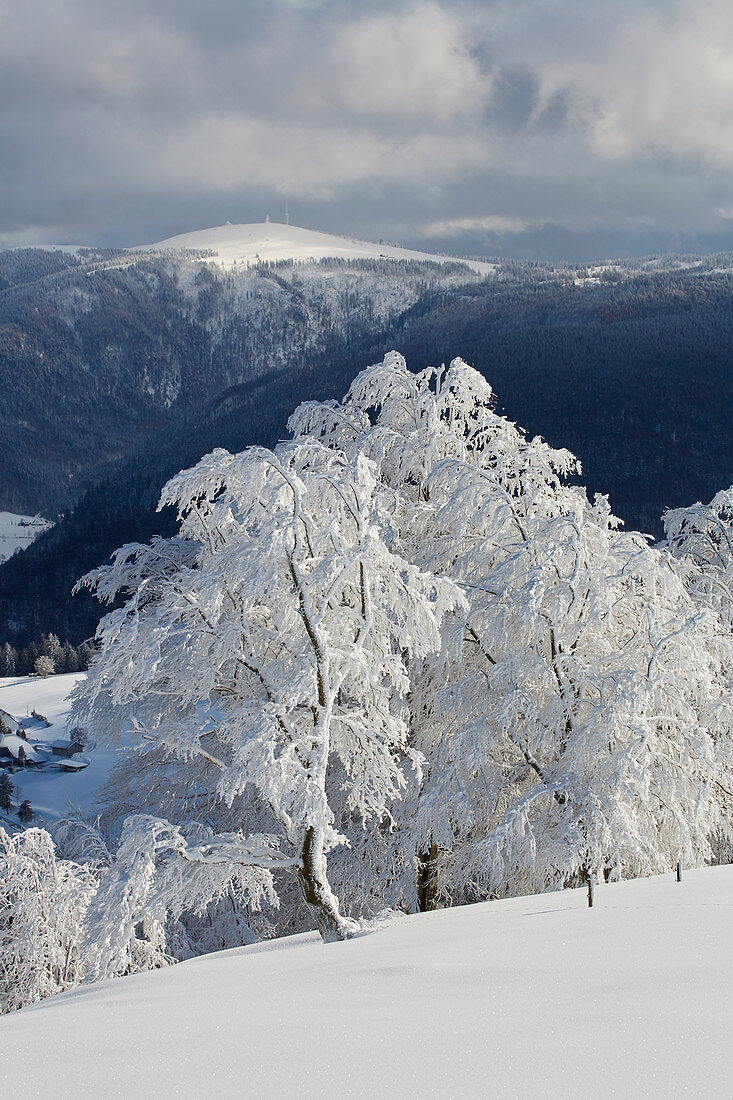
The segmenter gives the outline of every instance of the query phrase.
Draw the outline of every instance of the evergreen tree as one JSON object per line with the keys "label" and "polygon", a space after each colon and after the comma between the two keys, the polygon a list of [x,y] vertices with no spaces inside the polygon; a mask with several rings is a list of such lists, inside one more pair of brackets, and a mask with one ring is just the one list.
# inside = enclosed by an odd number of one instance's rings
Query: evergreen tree
{"label": "evergreen tree", "polygon": [[42,635],[39,650],[39,656],[48,657],[53,663],[54,671],[60,671],[60,665],[62,657],[62,648],[58,636],[53,633],[46,635]]}
{"label": "evergreen tree", "polygon": [[78,671],[86,671],[90,666],[94,653],[94,649],[86,641],[77,648]]}
{"label": "evergreen tree", "polygon": [[18,817],[21,824],[28,825],[33,821],[34,815],[30,800],[26,799],[20,804],[18,811]]}
{"label": "evergreen tree", "polygon": [[7,774],[3,772],[0,776],[0,808],[6,812],[11,812],[13,807],[12,796],[14,792],[14,788]]}
{"label": "evergreen tree", "polygon": [[65,673],[74,673],[80,671],[80,664],[78,655],[76,650],[68,641],[63,644],[61,655],[61,664],[57,666],[57,671]]}
{"label": "evergreen tree", "polygon": [[23,676],[32,675],[34,671],[35,663],[39,655],[37,646],[33,641],[26,647],[20,651],[17,664],[17,674]]}
{"label": "evergreen tree", "polygon": [[15,675],[18,656],[17,652],[7,641],[0,650],[0,676],[5,677],[11,677]]}

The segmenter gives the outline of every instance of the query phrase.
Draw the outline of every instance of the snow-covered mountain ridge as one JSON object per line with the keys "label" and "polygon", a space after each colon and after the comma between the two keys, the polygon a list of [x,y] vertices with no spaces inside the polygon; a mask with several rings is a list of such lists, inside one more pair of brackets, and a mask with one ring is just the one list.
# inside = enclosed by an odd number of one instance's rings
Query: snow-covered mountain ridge
{"label": "snow-covered mountain ridge", "polygon": [[5,1089],[16,1098],[139,1095],[157,1098],[180,1096],[463,1097],[707,1097],[730,1096],[731,944],[728,925],[733,897],[733,867],[688,871],[679,885],[672,875],[599,887],[594,908],[589,911],[583,889],[456,908],[393,921],[370,935],[325,947],[313,933],[206,956],[167,969],[106,982],[54,998],[0,1019]]}
{"label": "snow-covered mountain ridge", "polygon": [[[379,259],[381,245],[365,246],[293,227],[264,224],[257,227],[225,227],[164,242],[150,250],[71,260],[48,252],[0,253],[0,384],[8,398],[0,410],[0,505],[10,512],[55,515],[70,508],[101,473],[153,439],[162,440],[186,424],[186,431],[235,390],[282,372],[303,369],[330,350],[335,357],[394,325],[434,288],[449,293],[466,284],[481,284],[484,276],[460,263]],[[306,261],[341,251],[325,264]],[[276,271],[264,261],[288,261]],[[2,290],[3,270],[14,283]],[[27,384],[40,373],[44,384]]]}
{"label": "snow-covered mountain ridge", "polygon": [[269,222],[222,226],[181,234],[150,245],[140,246],[132,251],[176,252],[185,251],[203,251],[211,253],[207,259],[226,269],[242,266],[253,266],[259,263],[289,260],[306,263],[328,258],[349,259],[386,259],[411,261],[460,262],[482,275],[492,275],[498,265],[482,261],[469,260],[407,249],[394,245],[361,241],[285,224]]}

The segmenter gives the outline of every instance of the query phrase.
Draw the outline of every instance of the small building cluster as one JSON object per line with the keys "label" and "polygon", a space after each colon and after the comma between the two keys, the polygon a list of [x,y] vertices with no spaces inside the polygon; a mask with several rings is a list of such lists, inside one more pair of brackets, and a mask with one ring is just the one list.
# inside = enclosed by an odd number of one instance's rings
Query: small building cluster
{"label": "small building cluster", "polygon": [[[42,740],[35,737],[31,740],[33,731],[23,725],[22,721],[0,708],[0,768],[7,768],[13,771],[20,768],[34,768],[53,767],[63,771],[74,772],[82,770],[88,765],[88,759],[75,759],[84,747],[83,742],[76,738],[66,739]],[[40,725],[35,714],[28,721],[28,727]],[[49,723],[44,720],[42,724],[47,727]]]}

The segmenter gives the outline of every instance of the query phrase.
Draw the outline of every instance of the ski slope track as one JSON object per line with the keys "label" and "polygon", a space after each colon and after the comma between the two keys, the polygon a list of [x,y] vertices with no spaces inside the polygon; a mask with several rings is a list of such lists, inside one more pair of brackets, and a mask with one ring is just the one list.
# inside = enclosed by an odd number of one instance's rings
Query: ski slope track
{"label": "ski slope track", "polygon": [[383,259],[464,263],[473,270],[484,275],[491,275],[495,270],[495,264],[415,251],[392,245],[366,242],[273,222],[228,225],[178,235],[151,245],[141,246],[131,251],[177,252],[190,250],[211,252],[206,260],[227,269],[237,266],[251,266],[267,261],[291,260],[304,263],[318,261],[325,258],[354,259]]}
{"label": "ski slope track", "polygon": [[328,946],[309,934],[206,956],[161,971],[133,976],[74,991],[1,1019],[3,1090],[11,1097],[261,1097],[515,1097],[572,1098],[729,1097],[731,1092],[733,1000],[731,994],[733,867],[689,870],[679,885],[672,875],[599,887],[591,910],[581,889],[377,921],[374,933]]}

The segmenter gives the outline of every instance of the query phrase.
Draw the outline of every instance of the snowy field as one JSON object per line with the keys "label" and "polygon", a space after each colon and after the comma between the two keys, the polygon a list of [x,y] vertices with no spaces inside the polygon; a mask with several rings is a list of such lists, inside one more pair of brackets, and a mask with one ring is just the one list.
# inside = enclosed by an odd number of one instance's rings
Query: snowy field
{"label": "snowy field", "polygon": [[25,548],[44,531],[53,526],[51,522],[40,517],[23,516],[8,512],[0,511],[0,561],[5,560],[14,554],[17,550]]}
{"label": "snowy field", "polygon": [[[247,266],[263,261],[275,261],[289,259],[305,262],[332,257],[346,259],[365,259],[430,260],[440,262],[450,262],[450,257],[411,250],[396,246],[355,240],[273,222],[238,225],[228,225],[182,234],[136,250],[211,250],[214,254],[210,259],[225,268],[232,268],[235,264]],[[459,260],[481,274],[493,274],[496,264],[470,260]]]}
{"label": "snowy field", "polygon": [[733,1090],[731,947],[730,923],[733,910],[733,867],[688,871],[679,885],[672,875],[598,888],[595,908],[589,911],[583,889],[490,903],[395,920],[370,936],[325,946],[311,934],[202,957],[167,970],[133,976],[64,995],[0,1019],[3,1087],[9,1097],[106,1097],[491,1097],[594,1098],[730,1097]]}
{"label": "snowy field", "polygon": [[[117,756],[116,750],[95,748],[82,754],[90,762],[89,766],[77,774],[65,773],[55,770],[22,769],[9,776],[15,790],[14,798],[17,804],[26,799],[30,800],[38,824],[64,816],[73,807],[90,808],[113,767]],[[51,724],[48,728],[29,727],[29,737],[34,741],[51,741],[66,737],[66,722],[69,711],[68,694],[85,673],[55,675],[44,679],[33,677],[0,678],[0,708],[22,721],[34,709],[45,716]]]}

